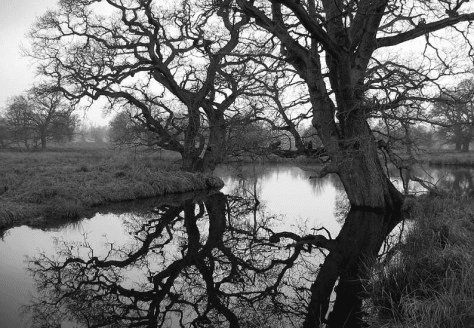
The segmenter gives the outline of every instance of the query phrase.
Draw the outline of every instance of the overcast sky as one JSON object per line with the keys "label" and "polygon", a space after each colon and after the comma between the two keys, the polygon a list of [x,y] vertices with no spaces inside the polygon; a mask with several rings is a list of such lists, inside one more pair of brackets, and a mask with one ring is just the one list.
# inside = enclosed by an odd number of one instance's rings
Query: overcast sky
{"label": "overcast sky", "polygon": [[[28,46],[28,41],[26,35],[36,18],[46,12],[47,8],[54,8],[59,0],[0,0],[0,108],[3,108],[8,98],[20,94],[31,86],[35,77],[35,69],[31,59],[21,55],[20,48],[21,45]],[[103,125],[104,121],[101,117],[101,113],[88,113],[88,117],[94,122]]]}

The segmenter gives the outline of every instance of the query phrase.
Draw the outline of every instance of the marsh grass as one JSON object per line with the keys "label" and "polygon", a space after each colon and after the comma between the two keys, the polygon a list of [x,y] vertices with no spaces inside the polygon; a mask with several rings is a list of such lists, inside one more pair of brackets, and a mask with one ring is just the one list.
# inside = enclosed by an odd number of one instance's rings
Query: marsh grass
{"label": "marsh grass", "polygon": [[433,198],[426,197],[421,203],[421,209],[415,215],[414,226],[407,234],[403,243],[396,246],[398,250],[388,266],[381,266],[375,269],[373,276],[368,285],[369,301],[368,311],[372,314],[372,327],[455,328],[474,327],[474,203],[468,198],[439,197]]}
{"label": "marsh grass", "polygon": [[194,174],[179,170],[179,159],[175,155],[152,152],[135,152],[127,150],[117,151],[104,148],[102,149],[73,149],[32,153],[20,152],[0,152],[0,229],[14,225],[40,223],[40,221],[79,218],[87,208],[110,203],[158,196],[167,194],[206,189],[212,187],[220,187],[221,181],[201,174]]}

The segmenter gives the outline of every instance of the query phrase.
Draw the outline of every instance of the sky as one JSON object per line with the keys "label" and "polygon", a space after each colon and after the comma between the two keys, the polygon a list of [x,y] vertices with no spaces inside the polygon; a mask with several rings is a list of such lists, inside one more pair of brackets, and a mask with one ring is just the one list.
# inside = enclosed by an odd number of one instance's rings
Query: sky
{"label": "sky", "polygon": [[[31,59],[22,55],[20,50],[22,46],[26,47],[28,43],[26,36],[29,30],[34,23],[36,18],[44,14],[47,10],[55,7],[58,0],[0,0],[0,108],[4,108],[7,100],[12,97],[20,94],[26,90],[32,85],[35,78],[35,69],[34,64]],[[84,117],[83,113],[78,113],[82,121],[92,124],[99,125],[105,125],[108,119],[103,117],[99,109],[89,111]]]}

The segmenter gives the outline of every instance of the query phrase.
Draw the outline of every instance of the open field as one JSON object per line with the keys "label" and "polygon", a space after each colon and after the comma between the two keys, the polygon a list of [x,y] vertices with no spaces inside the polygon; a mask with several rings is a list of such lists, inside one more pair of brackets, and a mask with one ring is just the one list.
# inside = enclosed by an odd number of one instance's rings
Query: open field
{"label": "open field", "polygon": [[81,217],[85,210],[101,205],[129,200],[141,199],[174,193],[221,187],[223,181],[200,174],[193,174],[179,170],[179,157],[168,153],[152,152],[136,152],[128,150],[113,150],[105,148],[75,149],[71,148],[42,152],[0,152],[0,230],[13,226],[30,223],[33,221],[69,219]]}

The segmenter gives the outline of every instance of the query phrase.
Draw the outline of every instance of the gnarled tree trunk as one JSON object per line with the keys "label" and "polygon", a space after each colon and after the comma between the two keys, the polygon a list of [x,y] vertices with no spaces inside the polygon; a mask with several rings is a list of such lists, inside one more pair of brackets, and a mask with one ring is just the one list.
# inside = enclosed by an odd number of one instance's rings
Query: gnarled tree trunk
{"label": "gnarled tree trunk", "polygon": [[[350,118],[343,120],[344,127],[343,128],[344,138],[341,143],[339,153],[335,155],[336,159],[337,172],[344,186],[352,207],[385,210],[399,209],[403,201],[403,196],[393,185],[384,171],[380,161],[377,146],[366,121],[363,117]],[[355,113],[354,115],[362,116],[361,113]]]}

